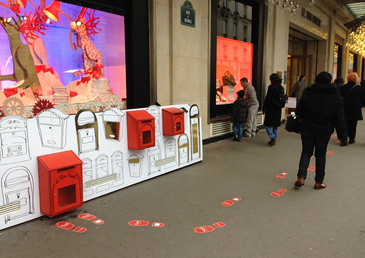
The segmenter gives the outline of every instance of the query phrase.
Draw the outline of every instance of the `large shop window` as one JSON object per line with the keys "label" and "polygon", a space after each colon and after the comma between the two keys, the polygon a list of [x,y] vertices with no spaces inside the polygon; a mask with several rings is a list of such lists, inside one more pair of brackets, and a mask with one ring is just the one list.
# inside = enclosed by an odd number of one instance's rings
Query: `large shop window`
{"label": "large shop window", "polygon": [[0,6],[0,50],[0,99],[1,115],[23,115],[29,117],[35,115],[32,110],[51,108],[61,104],[71,107],[70,112],[72,113],[87,103],[92,102],[99,108],[108,107],[109,101],[116,101],[122,105],[122,101],[126,99],[125,29],[123,16],[56,1],[33,0],[31,1],[10,1]]}
{"label": "large shop window", "polygon": [[211,44],[210,91],[210,115],[211,121],[228,119],[231,113],[232,104],[237,97],[236,92],[242,89],[240,82],[241,78],[246,77],[255,88],[260,104],[262,96],[262,81],[263,59],[265,11],[266,7],[263,1],[259,2],[255,0],[238,0],[234,1],[222,0],[211,0],[211,11],[212,15],[211,28]]}
{"label": "large shop window", "polygon": [[217,33],[216,75],[216,104],[221,105],[233,103],[237,97],[236,91],[237,92],[242,89],[240,83],[240,79],[246,77],[252,84],[252,70],[253,48],[253,44],[250,43],[251,39],[252,7],[235,1],[219,1],[221,5],[218,6]]}
{"label": "large shop window", "polygon": [[341,71],[342,55],[342,46],[339,44],[335,43],[334,50],[334,56],[333,73],[333,80],[337,79],[338,78],[342,77]]}
{"label": "large shop window", "polygon": [[351,72],[357,72],[357,55],[355,53],[349,52],[349,61],[348,70],[349,74]]}

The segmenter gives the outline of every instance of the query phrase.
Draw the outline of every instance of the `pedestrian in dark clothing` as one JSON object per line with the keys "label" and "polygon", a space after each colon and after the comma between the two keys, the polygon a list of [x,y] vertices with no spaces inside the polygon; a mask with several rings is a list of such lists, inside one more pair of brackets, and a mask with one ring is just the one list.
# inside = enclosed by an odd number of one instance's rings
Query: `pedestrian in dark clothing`
{"label": "pedestrian in dark clothing", "polygon": [[244,89],[237,92],[238,97],[233,104],[232,107],[231,121],[233,124],[234,137],[233,140],[236,141],[241,141],[243,134],[243,128],[245,123],[246,123],[248,111],[248,106],[247,102],[244,97],[245,95]]}
{"label": "pedestrian in dark clothing", "polygon": [[301,120],[301,129],[302,151],[300,159],[298,172],[297,176],[298,178],[294,185],[296,187],[301,187],[304,183],[307,176],[307,170],[315,148],[316,168],[315,182],[314,189],[322,189],[326,187],[324,183],[327,146],[335,127],[342,141],[346,143],[346,127],[344,119],[343,106],[342,99],[337,88],[330,85],[333,76],[326,72],[321,72],[316,76],[315,83],[307,88],[304,92],[302,97],[296,109],[296,113]]}
{"label": "pedestrian in dark clothing", "polygon": [[281,114],[282,108],[280,104],[280,94],[284,94],[284,89],[281,85],[282,80],[277,73],[273,73],[270,77],[271,84],[268,88],[268,91],[264,101],[263,110],[264,115],[265,113],[264,125],[268,135],[270,137],[270,141],[267,143],[271,146],[274,146],[276,143],[278,135],[278,128],[281,124]]}
{"label": "pedestrian in dark clothing", "polygon": [[357,124],[358,120],[363,120],[362,112],[361,108],[365,105],[365,92],[361,86],[357,85],[358,79],[358,75],[356,72],[348,73],[347,80],[348,82],[340,88],[340,92],[343,99],[343,104],[345,119],[347,134],[349,139],[348,143],[351,144],[355,143],[356,131]]}
{"label": "pedestrian in dark clothing", "polygon": [[363,89],[365,90],[365,80],[363,80],[360,84]]}
{"label": "pedestrian in dark clothing", "polygon": [[299,78],[299,81],[296,82],[294,86],[290,95],[293,97],[295,97],[297,100],[297,105],[302,95],[304,90],[307,86],[306,82],[305,81],[306,78],[305,75],[301,75]]}
{"label": "pedestrian in dark clothing", "polygon": [[343,78],[342,77],[338,77],[340,78],[335,79],[334,83],[338,90],[339,89],[340,89],[344,82]]}

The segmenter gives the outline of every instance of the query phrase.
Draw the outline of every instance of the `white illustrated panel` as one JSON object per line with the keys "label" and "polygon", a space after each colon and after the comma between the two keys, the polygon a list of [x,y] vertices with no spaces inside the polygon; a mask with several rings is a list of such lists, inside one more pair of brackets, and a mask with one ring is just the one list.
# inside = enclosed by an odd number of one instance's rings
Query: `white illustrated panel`
{"label": "white illustrated panel", "polygon": [[169,106],[165,108],[174,107],[184,110],[184,118],[185,130],[183,134],[172,137],[163,135],[161,131],[163,126],[161,107],[153,106],[146,108],[156,119],[155,140],[155,146],[140,150],[128,150],[128,128],[126,114],[129,110],[119,110],[114,107],[100,113],[81,105],[76,114],[62,113],[59,108],[41,111],[36,117],[26,119],[19,116],[6,116],[0,120],[0,176],[1,180],[0,189],[2,196],[0,203],[0,230],[43,216],[40,211],[38,165],[36,157],[71,150],[82,160],[82,185],[84,202],[174,170],[202,161],[202,143],[199,110],[196,105],[191,106],[185,104],[176,106]]}

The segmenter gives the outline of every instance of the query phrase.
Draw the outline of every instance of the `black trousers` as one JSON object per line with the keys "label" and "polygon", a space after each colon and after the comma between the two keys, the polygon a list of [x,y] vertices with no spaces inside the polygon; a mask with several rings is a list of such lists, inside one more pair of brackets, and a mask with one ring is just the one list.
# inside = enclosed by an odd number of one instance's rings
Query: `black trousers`
{"label": "black trousers", "polygon": [[347,133],[349,140],[349,142],[353,142],[355,140],[356,134],[357,120],[346,120],[345,123],[346,123],[346,127]]}
{"label": "black trousers", "polygon": [[331,135],[328,135],[302,130],[301,134],[302,144],[302,151],[299,164],[299,168],[298,172],[297,177],[306,179],[307,175],[307,171],[312,155],[315,150],[315,159],[316,157],[315,163],[316,169],[315,174],[315,182],[321,184],[322,184],[325,176],[326,155],[328,143],[330,139]]}

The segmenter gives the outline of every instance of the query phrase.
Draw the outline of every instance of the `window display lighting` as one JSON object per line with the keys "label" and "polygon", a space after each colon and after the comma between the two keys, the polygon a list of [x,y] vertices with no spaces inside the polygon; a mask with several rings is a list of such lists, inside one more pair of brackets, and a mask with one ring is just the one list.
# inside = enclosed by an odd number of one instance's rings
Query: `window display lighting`
{"label": "window display lighting", "polygon": [[349,23],[345,24],[346,27],[350,29],[351,33],[350,33],[348,41],[346,44],[350,51],[354,52],[362,56],[365,56],[365,16],[362,16]]}
{"label": "window display lighting", "polygon": [[[299,5],[294,2],[295,1],[283,0],[265,0],[265,4],[268,6],[270,4],[272,4],[276,6],[281,7],[283,11],[287,11],[291,13],[293,15],[295,15],[298,10],[300,9]],[[311,6],[315,5],[315,0],[310,0],[309,3],[310,7]]]}
{"label": "window display lighting", "polygon": [[48,7],[44,8],[43,12],[52,20],[56,21],[57,23],[59,20],[59,12],[64,15],[72,21],[74,20],[71,18],[63,12],[61,11],[60,6],[62,4],[58,1],[53,1]]}

